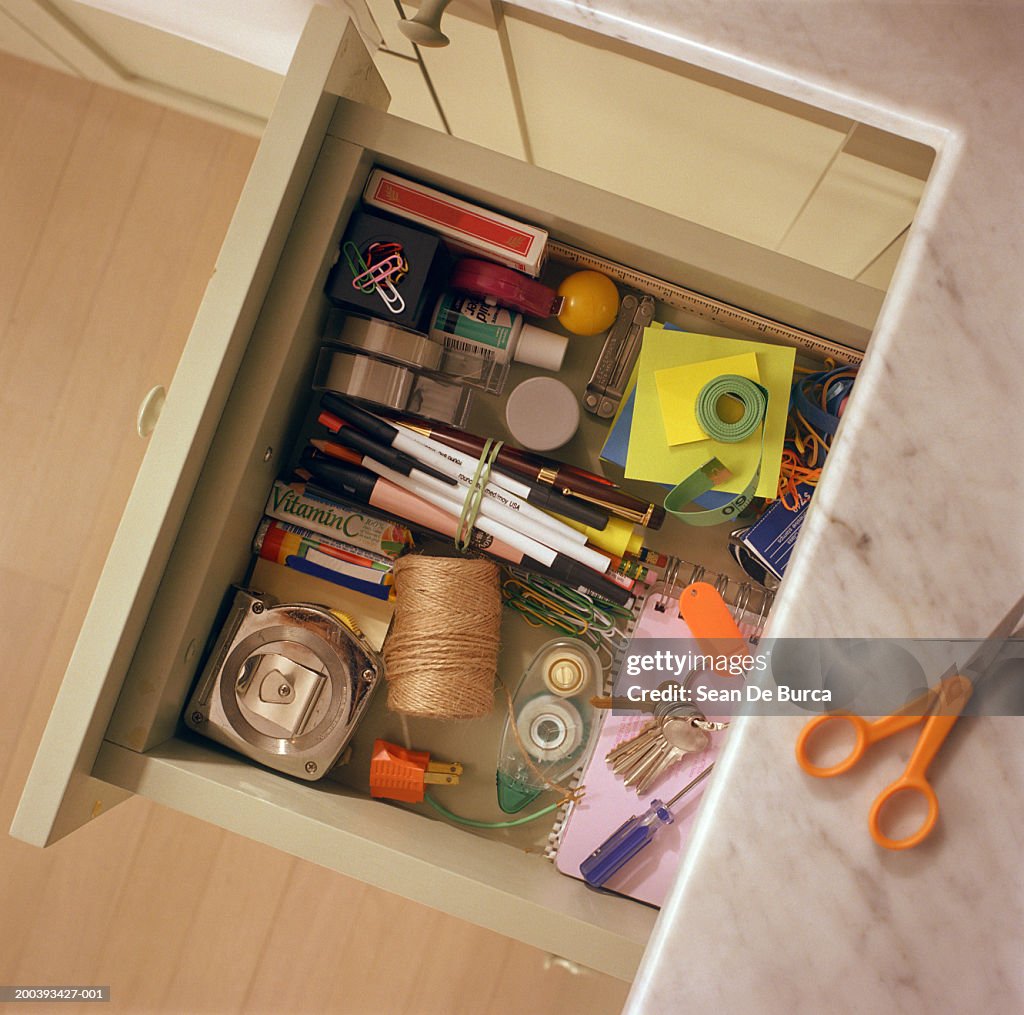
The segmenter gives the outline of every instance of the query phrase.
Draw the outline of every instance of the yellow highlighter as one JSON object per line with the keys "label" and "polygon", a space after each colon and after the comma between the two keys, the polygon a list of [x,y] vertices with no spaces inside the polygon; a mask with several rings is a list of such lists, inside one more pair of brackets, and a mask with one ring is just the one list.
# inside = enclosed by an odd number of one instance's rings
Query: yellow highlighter
{"label": "yellow highlighter", "polygon": [[587,536],[588,542],[599,549],[614,556],[634,555],[638,554],[643,544],[643,535],[633,523],[614,516],[610,517],[604,529],[598,530],[574,520],[554,515],[561,521]]}

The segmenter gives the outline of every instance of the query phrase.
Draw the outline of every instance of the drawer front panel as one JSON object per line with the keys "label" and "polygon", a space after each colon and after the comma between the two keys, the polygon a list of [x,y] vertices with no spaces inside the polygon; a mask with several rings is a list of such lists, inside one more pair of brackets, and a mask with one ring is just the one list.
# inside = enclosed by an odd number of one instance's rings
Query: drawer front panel
{"label": "drawer front panel", "polygon": [[[379,81],[353,29],[343,43],[345,22],[323,10],[311,19],[255,159],[198,314],[88,612],[12,826],[13,835],[43,846],[80,826],[118,798],[98,793],[89,775],[184,516],[300,202],[336,100],[327,81],[342,87],[355,80],[361,96],[367,98],[367,82]],[[364,63],[356,68],[335,66],[337,62],[359,63],[360,49]],[[380,85],[376,101],[387,99]]]}
{"label": "drawer front panel", "polygon": [[144,756],[110,744],[104,745],[96,766],[97,777],[156,801],[350,876],[624,979],[633,977],[657,914],[647,907],[588,891],[541,859],[439,822],[347,792],[329,782],[314,786],[287,779],[224,753],[175,739]]}

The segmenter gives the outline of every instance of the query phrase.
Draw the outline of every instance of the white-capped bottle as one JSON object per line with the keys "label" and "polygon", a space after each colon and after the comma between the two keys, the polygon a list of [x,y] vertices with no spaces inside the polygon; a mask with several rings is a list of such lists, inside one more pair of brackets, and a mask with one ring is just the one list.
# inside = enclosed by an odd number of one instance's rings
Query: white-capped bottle
{"label": "white-capped bottle", "polygon": [[500,364],[507,364],[513,360],[551,371],[560,370],[568,342],[567,338],[526,323],[522,315],[508,309],[486,303],[475,297],[447,291],[438,301],[430,325],[430,338],[452,353],[461,353]]}

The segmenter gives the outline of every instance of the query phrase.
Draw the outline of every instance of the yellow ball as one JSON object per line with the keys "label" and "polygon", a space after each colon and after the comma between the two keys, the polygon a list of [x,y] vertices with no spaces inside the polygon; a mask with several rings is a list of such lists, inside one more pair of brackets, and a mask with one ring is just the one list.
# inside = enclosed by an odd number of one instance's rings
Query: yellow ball
{"label": "yellow ball", "polygon": [[566,299],[558,319],[562,326],[572,333],[583,336],[595,335],[610,328],[616,317],[619,305],[619,296],[616,286],[606,275],[592,270],[581,270],[565,278],[558,289],[558,295]]}

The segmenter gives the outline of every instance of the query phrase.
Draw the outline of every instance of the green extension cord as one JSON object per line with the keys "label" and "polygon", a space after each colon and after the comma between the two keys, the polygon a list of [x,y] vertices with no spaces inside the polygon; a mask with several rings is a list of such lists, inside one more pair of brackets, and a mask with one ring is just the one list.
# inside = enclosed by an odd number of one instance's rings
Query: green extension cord
{"label": "green extension cord", "polygon": [[425,794],[424,800],[443,816],[452,821],[475,828],[492,829],[509,828],[525,824],[551,813],[560,807],[564,801],[557,802],[529,815],[513,820],[494,822],[489,822],[466,818],[456,815],[432,798],[429,794]]}

